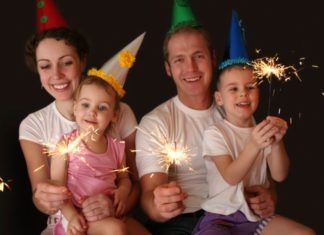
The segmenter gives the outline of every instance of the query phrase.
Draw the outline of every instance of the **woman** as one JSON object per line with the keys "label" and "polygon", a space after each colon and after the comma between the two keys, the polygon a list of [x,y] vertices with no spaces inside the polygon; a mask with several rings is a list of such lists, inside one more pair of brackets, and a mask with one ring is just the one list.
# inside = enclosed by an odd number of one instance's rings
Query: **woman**
{"label": "woman", "polygon": [[[27,41],[25,48],[25,57],[27,66],[33,71],[39,74],[42,87],[54,98],[53,102],[39,111],[30,114],[21,122],[19,132],[20,143],[26,162],[33,193],[33,201],[36,207],[42,212],[49,215],[53,215],[58,211],[64,200],[70,198],[70,194],[66,187],[55,185],[55,182],[51,182],[49,175],[49,164],[51,159],[44,154],[44,145],[49,145],[57,142],[58,138],[63,134],[69,132],[76,127],[73,115],[73,101],[72,96],[74,91],[78,85],[83,71],[85,70],[87,58],[89,51],[87,41],[77,32],[65,27],[53,28],[37,32]],[[126,159],[130,168],[133,184],[131,195],[127,207],[128,212],[136,204],[139,194],[139,188],[137,182],[137,174],[134,153],[128,150],[135,149],[135,127],[137,123],[134,114],[128,105],[121,103],[118,120],[112,131],[112,136],[121,138],[125,141],[126,149]],[[109,210],[111,203],[110,199],[103,194],[99,194],[88,198],[82,203],[83,213],[88,221],[95,221],[111,215],[112,211]],[[49,220],[49,224],[55,223],[55,217],[51,216]]]}

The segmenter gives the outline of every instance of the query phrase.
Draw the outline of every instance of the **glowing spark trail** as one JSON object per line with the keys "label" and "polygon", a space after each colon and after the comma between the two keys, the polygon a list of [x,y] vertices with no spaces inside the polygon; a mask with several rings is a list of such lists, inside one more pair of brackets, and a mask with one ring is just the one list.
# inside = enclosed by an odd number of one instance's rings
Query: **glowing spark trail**
{"label": "glowing spark trail", "polygon": [[123,167],[120,169],[112,170],[111,172],[121,173],[125,172],[129,172],[128,168],[129,170],[129,167]]}
{"label": "glowing spark trail", "polygon": [[[299,77],[297,69],[293,66],[292,65],[286,66],[276,62],[280,59],[277,55],[273,57],[264,57],[258,58],[249,63],[251,65],[253,70],[253,74],[256,80],[257,85],[261,83],[266,79],[268,80],[269,86],[268,112],[268,116],[270,113],[271,100],[272,86],[272,78],[275,77],[280,81],[281,81],[285,82],[289,80],[293,77],[295,77],[300,81],[301,81],[300,77]],[[302,63],[301,61],[305,59],[306,58],[300,58],[300,63]]]}
{"label": "glowing spark trail", "polygon": [[261,82],[265,78],[267,79],[270,84],[273,75],[274,76],[278,79],[278,80],[286,82],[286,81],[290,80],[293,75],[301,81],[300,77],[299,77],[297,69],[293,66],[292,65],[288,66],[285,66],[277,62],[279,59],[278,55],[273,57],[264,57],[254,60],[249,64],[253,67],[253,71],[255,78]]}
{"label": "glowing spark trail", "polygon": [[149,133],[137,127],[137,129],[146,135],[150,137],[150,141],[152,141],[155,145],[156,143],[156,149],[150,149],[132,150],[135,152],[146,152],[148,156],[156,156],[161,159],[159,159],[159,163],[166,172],[169,172],[169,168],[172,166],[179,166],[183,164],[187,164],[188,165],[190,164],[190,160],[189,156],[191,156],[191,150],[185,146],[177,146],[177,142],[172,142],[166,137],[161,134],[154,133],[153,131]]}
{"label": "glowing spark trail", "polygon": [[6,183],[0,176],[0,191],[3,192],[5,187],[10,190],[12,189],[10,187],[7,181]]}

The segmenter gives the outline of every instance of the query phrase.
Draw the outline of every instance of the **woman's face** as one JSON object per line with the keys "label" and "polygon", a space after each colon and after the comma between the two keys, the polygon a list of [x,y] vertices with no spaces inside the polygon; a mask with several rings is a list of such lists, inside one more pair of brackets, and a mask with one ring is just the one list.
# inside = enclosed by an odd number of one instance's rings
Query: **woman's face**
{"label": "woman's face", "polygon": [[49,94],[57,100],[63,101],[71,99],[74,91],[78,85],[80,80],[81,74],[85,66],[84,61],[81,61],[74,47],[67,45],[64,40],[58,40],[51,38],[46,38],[41,41],[36,49],[36,58],[37,68],[40,78],[42,85]]}

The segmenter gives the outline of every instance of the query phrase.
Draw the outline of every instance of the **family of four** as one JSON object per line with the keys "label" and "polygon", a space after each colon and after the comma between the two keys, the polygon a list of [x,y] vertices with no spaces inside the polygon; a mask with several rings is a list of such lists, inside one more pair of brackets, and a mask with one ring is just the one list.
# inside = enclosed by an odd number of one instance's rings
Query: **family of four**
{"label": "family of four", "polygon": [[[48,226],[41,234],[178,234],[299,234],[310,235],[315,234],[313,230],[290,219],[275,214],[276,195],[273,185],[275,181],[283,181],[288,174],[289,160],[282,141],[287,129],[287,123],[279,117],[269,116],[259,123],[255,122],[253,115],[258,106],[259,94],[239,30],[237,15],[233,12],[228,45],[224,59],[217,70],[217,88],[213,94],[212,81],[215,76],[216,57],[208,33],[195,18],[187,1],[174,0],[172,25],[166,36],[163,46],[166,74],[172,78],[176,86],[177,94],[142,117],[136,132],[137,123],[134,113],[128,105],[120,101],[125,92],[123,87],[128,71],[132,66],[145,34],[139,36],[98,69],[93,68],[84,76],[89,49],[87,42],[82,35],[68,27],[51,1],[38,1],[38,9],[46,13],[46,7],[51,6],[51,13],[56,12],[57,17],[41,19],[41,29],[26,42],[25,55],[27,65],[39,75],[42,87],[55,99],[52,103],[38,111],[29,114],[20,124],[19,139],[26,162],[33,193],[33,201],[38,210],[49,215]],[[189,150],[190,169],[185,165],[178,165],[175,174],[169,175],[154,151],[136,151],[136,158],[134,150],[153,150],[161,147],[146,133],[152,133],[180,146],[186,146]],[[138,202],[147,216],[147,220],[139,222],[136,218]],[[73,146],[73,150],[61,151],[62,147]],[[56,143],[54,148],[48,148],[48,143]],[[44,157],[44,146],[48,154]]]}

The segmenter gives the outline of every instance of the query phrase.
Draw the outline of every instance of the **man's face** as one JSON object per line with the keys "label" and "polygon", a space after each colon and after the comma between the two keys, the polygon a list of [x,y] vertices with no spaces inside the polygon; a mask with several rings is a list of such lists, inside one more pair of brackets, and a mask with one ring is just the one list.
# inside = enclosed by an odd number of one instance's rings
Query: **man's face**
{"label": "man's face", "polygon": [[192,31],[194,32],[179,32],[171,37],[168,43],[168,49],[169,55],[168,60],[165,64],[167,74],[173,78],[176,85],[179,98],[182,100],[190,99],[196,96],[204,96],[209,95],[209,89],[212,79],[213,63],[212,56],[205,38],[198,32]]}

